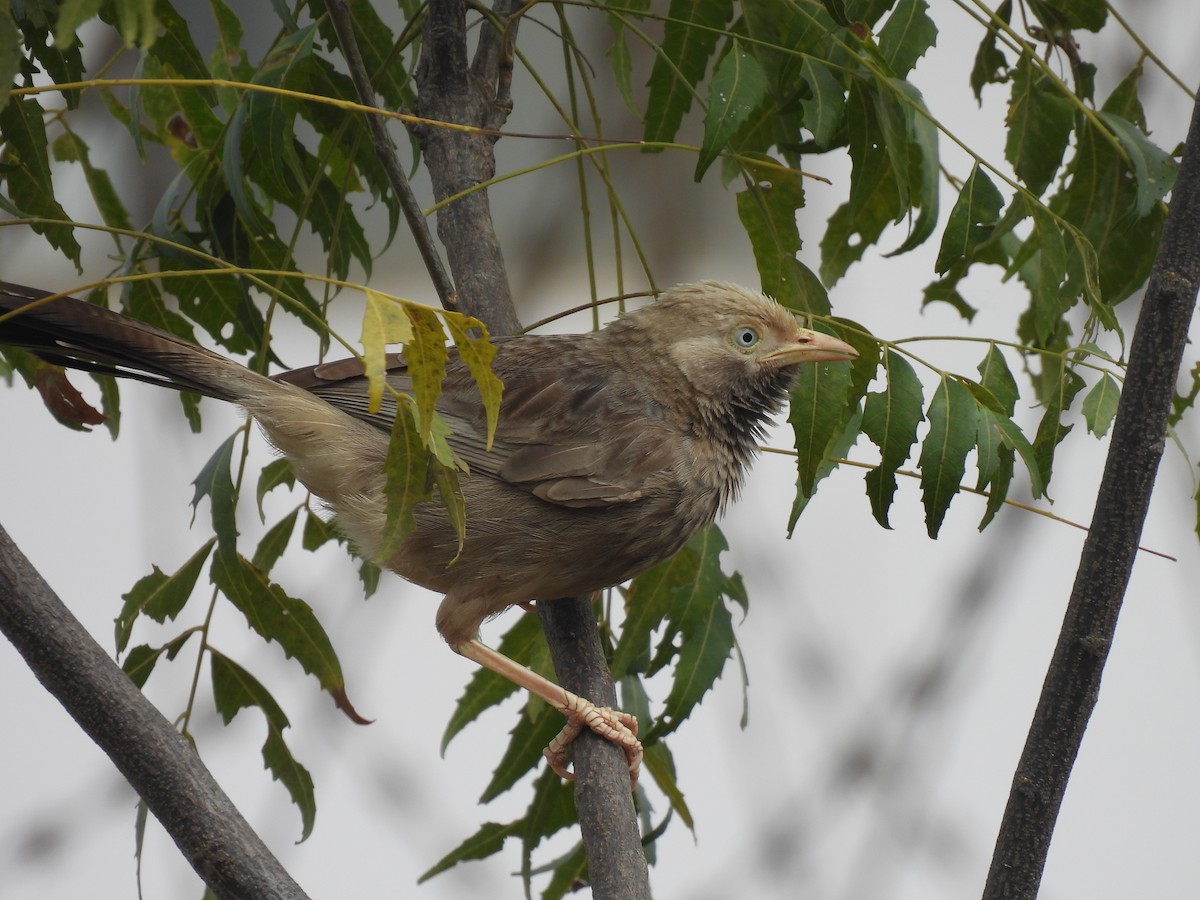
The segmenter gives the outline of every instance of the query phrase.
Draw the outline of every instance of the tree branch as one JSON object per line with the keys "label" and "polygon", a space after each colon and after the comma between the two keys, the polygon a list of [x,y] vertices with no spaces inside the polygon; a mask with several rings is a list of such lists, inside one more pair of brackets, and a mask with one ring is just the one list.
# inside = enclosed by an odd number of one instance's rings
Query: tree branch
{"label": "tree branch", "polygon": [[193,748],[148,700],[70,612],[0,527],[0,627],[44,686],[110,758],[161,823],[198,874],[218,897],[236,900],[253,896],[257,900],[303,900],[307,896],[255,833],[201,761]]}
{"label": "tree branch", "polygon": [[1099,692],[1102,671],[1111,645],[1165,442],[1168,416],[1200,280],[1200,107],[1196,104],[1157,256],[1132,340],[1127,371],[1095,511],[1060,634],[1012,785],[983,894],[985,900],[1036,897],[1054,827],[1070,773]]}
{"label": "tree branch", "polygon": [[[419,114],[424,118],[499,130],[511,109],[508,90],[512,64],[511,42],[515,37],[515,1],[495,0],[495,23],[483,26],[473,63],[467,66],[465,4],[459,0],[432,0],[417,72]],[[623,752],[587,731],[574,743],[576,804],[587,855],[595,900],[639,900],[650,897],[648,875]],[[464,311],[481,318],[493,334],[511,334],[520,330],[486,190],[474,190],[438,211],[438,232],[448,256]],[[538,603],[539,616],[550,646],[559,682],[566,688],[599,704],[615,706],[615,693],[602,650],[590,598],[580,597]],[[414,131],[420,141],[437,200],[446,200],[494,176],[494,137],[419,125]]]}

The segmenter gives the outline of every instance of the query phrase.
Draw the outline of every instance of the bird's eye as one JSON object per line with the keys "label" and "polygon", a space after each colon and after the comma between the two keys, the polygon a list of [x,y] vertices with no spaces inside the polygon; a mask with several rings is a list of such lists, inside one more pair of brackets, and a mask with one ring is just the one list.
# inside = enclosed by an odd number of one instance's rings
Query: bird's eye
{"label": "bird's eye", "polygon": [[742,349],[746,349],[754,347],[759,342],[760,337],[757,331],[753,328],[747,326],[743,326],[736,329],[733,334],[735,344]]}

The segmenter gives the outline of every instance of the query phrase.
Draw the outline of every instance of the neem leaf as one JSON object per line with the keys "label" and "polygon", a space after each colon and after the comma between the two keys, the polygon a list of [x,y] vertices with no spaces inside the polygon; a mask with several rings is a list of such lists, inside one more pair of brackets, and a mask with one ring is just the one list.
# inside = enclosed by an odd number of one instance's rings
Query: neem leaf
{"label": "neem leaf", "polygon": [[766,96],[770,86],[766,72],[754,56],[742,49],[741,43],[735,40],[732,48],[718,64],[709,87],[708,108],[704,123],[704,136],[694,175],[696,181],[700,181],[711,164],[726,147],[753,110]]}
{"label": "neem leaf", "polygon": [[368,383],[369,411],[373,414],[379,410],[386,381],[387,357],[386,347],[390,344],[406,344],[413,339],[413,329],[404,305],[399,301],[371,289],[367,289],[361,336],[364,353],[364,368]]}
{"label": "neem leaf", "polygon": [[316,808],[314,787],[310,772],[294,759],[281,734],[291,724],[268,690],[244,668],[211,647],[209,649],[214,702],[224,722],[228,724],[240,710],[249,707],[257,707],[263,712],[269,730],[262,751],[265,766],[275,779],[284,785],[302,816],[302,842],[310,835],[315,821]]}
{"label": "neem leaf", "polygon": [[957,379],[944,375],[940,381],[927,412],[930,428],[923,442],[919,461],[927,527],[930,537],[936,537],[953,496],[958,493],[965,470],[965,456],[975,446],[977,429],[976,403],[969,391]]}

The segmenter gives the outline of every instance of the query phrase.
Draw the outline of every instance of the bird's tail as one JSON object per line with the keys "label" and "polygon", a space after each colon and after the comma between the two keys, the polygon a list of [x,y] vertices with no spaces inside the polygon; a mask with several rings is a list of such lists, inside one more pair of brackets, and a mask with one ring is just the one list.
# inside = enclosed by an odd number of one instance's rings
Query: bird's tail
{"label": "bird's tail", "polygon": [[169,332],[105,308],[67,296],[39,303],[51,293],[0,281],[0,344],[30,349],[45,360],[72,368],[109,373],[239,403],[243,397],[239,386],[247,379],[260,378],[240,364]]}

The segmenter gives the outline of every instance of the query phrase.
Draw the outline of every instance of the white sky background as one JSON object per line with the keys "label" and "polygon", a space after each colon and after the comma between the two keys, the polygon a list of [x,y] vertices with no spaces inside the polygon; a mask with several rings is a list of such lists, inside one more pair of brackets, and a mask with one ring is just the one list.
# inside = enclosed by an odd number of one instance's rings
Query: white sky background
{"label": "white sky background", "polygon": [[[871,518],[859,470],[842,469],[825,481],[789,543],[784,534],[794,475],[790,459],[766,456],[723,525],[732,548],[726,562],[746,576],[752,611],[737,631],[751,674],[749,729],[740,732],[741,691],[733,668],[671,742],[697,826],[696,841],[676,820],[660,845],[651,883],[659,900],[726,898],[963,898],[981,889],[1010,781],[1075,573],[1082,532],[1008,509],[984,535],[975,531],[983,500],[956,498],[937,542],[926,539],[917,483],[902,482],[888,533]],[[516,846],[488,862],[469,864],[417,888],[415,878],[485,820],[505,821],[523,813],[524,792],[482,809],[476,804],[514,719],[512,705],[472,726],[439,757],[440,732],[472,669],[446,649],[432,626],[436,599],[390,576],[366,605],[352,566],[337,554],[294,551],[274,569],[285,589],[312,602],[341,656],[352,701],[375,725],[353,727],[277,649],[249,636],[237,611],[219,606],[213,640],[275,691],[292,724],[286,740],[317,782],[318,815],[314,835],[298,847],[299,817],[283,789],[262,770],[259,750],[266,728],[254,709],[220,728],[202,681],[197,731],[203,758],[311,897],[521,897]],[[1075,770],[1050,855],[1042,897],[1193,897],[1200,882],[1200,771],[1200,620],[1195,587],[1200,581],[1189,463],[1169,445],[1142,543],[1179,557],[1179,562],[1139,556],[1094,719]],[[205,401],[206,432],[190,436],[169,393],[132,384],[123,391],[122,440],[72,433],[52,423],[35,395],[18,390],[1,395],[0,516],[17,543],[106,648],[122,594],[154,564],[171,572],[204,540],[207,502],[189,532],[191,480],[237,420],[237,412]],[[112,766],[37,683],[8,643],[0,643],[3,797],[0,807],[0,898],[133,897],[133,795]],[[627,191],[661,285],[708,276],[757,284],[752,255],[714,170],[698,189],[688,179],[692,162],[627,155],[612,163],[637,165],[655,188]],[[524,320],[588,299],[571,167],[495,188],[492,200]],[[919,313],[921,290],[931,277],[937,242],[890,261],[874,251],[831,291],[836,310],[886,337],[969,333],[949,307]],[[940,40],[912,77],[935,115],[999,163],[1004,88],[991,88],[981,114],[964,79],[981,34],[963,15],[935,1]],[[1200,13],[1187,1],[1119,5],[1145,40],[1188,84],[1200,84]],[[1087,522],[1106,450],[1079,424],[1059,451],[1052,488],[1056,514]],[[57,290],[76,283],[71,266],[30,235],[6,228],[1,277]],[[159,827],[150,825],[143,869],[148,898],[197,898],[203,889]],[[1143,94],[1154,139],[1168,149],[1184,138],[1190,100],[1149,66]],[[835,183],[810,185],[803,259],[815,269],[821,225],[848,188],[845,160],[811,157],[807,166]],[[969,334],[1006,336],[1023,299],[993,279],[974,278],[967,297],[983,310]],[[419,264],[400,245],[377,265],[373,285],[417,299],[433,298]],[[190,646],[172,666],[159,663],[148,692],[170,718],[182,710],[194,659]],[[1136,59],[1132,45],[1112,26],[1102,40],[1082,34],[1083,53],[1113,79]],[[530,78],[517,72],[512,130],[558,132],[562,127],[534,100]],[[505,140],[500,145],[501,171],[565,152],[558,144]],[[945,343],[922,348],[940,366],[971,373],[982,347]],[[520,44],[554,71],[555,40],[527,23]],[[912,679],[938,665],[937,689],[910,703]],[[587,43],[604,86],[606,32]],[[945,140],[943,162],[961,177],[970,167]],[[131,155],[126,137],[114,134],[109,165]],[[243,534],[258,523],[249,494],[241,509]],[[304,341],[286,360],[301,366],[315,351]],[[613,289],[612,261],[601,259],[602,289]],[[347,308],[342,332],[357,335],[356,310]],[[295,501],[281,495],[270,498],[277,517]],[[99,273],[107,246],[87,244]],[[1194,453],[1199,444],[1194,423],[1181,437]],[[157,634],[141,623],[134,640],[155,642]],[[71,212],[94,219],[77,201]]]}

